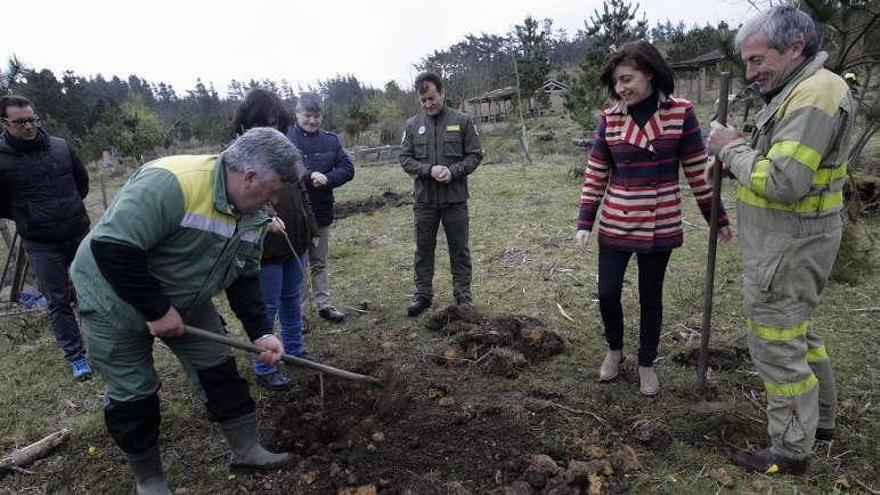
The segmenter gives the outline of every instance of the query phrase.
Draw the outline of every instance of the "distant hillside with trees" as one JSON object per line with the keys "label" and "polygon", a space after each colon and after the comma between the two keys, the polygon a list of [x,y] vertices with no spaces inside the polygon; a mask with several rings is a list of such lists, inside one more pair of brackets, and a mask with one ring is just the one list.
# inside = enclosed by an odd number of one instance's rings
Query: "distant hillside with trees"
{"label": "distant hillside with trees", "polygon": [[[637,2],[606,0],[600,9],[585,13],[584,27],[573,34],[553,27],[553,20],[528,17],[506,34],[470,34],[447,48],[436,50],[413,64],[418,71],[432,70],[444,77],[447,101],[458,108],[467,99],[497,88],[516,87],[518,74],[521,100],[542,96],[535,91],[552,77],[569,86],[566,101],[567,114],[585,130],[593,127],[596,111],[608,102],[598,80],[601,63],[609,51],[632,39],[650,39],[673,61],[689,59],[718,48],[734,63],[740,63],[731,46],[735,29],[726,24],[694,26],[664,20],[650,27]],[[46,128],[73,141],[86,157],[94,160],[104,150],[139,159],[173,146],[217,145],[233,137],[230,122],[235,107],[251,89],[259,87],[275,92],[292,108],[298,95],[287,81],[256,79],[228,82],[224,96],[210,83],[197,82],[194,88],[181,91],[164,82],[150,81],[139,75],[107,78],[100,75],[85,77],[67,70],[59,75],[45,69],[38,69],[13,56],[0,71],[0,93],[23,94],[33,99]],[[825,46],[832,54],[829,64],[832,70],[856,72],[861,82],[857,94],[864,119],[857,141],[860,150],[877,131],[879,119],[876,73],[880,59],[880,8],[875,0],[805,0],[803,7],[812,13],[823,31]],[[381,145],[397,143],[404,119],[419,110],[413,91],[392,81],[377,89],[364,84],[354,75],[335,75],[307,89],[321,94],[326,104],[325,126],[342,134],[347,144]]]}

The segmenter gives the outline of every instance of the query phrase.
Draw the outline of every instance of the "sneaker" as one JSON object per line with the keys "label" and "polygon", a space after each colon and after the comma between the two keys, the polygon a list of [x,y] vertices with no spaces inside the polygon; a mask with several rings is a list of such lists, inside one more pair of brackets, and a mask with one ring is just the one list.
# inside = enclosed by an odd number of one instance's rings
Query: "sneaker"
{"label": "sneaker", "polygon": [[774,453],[769,449],[764,449],[755,452],[743,451],[738,452],[733,459],[734,464],[749,471],[767,474],[787,474],[800,475],[806,473],[808,466],[808,459],[796,459],[785,457],[779,454]]}
{"label": "sneaker", "polygon": [[264,375],[257,375],[256,378],[257,383],[264,388],[276,391],[289,389],[292,385],[292,380],[276,370],[275,372]]}
{"label": "sneaker", "polygon": [[599,381],[610,381],[614,379],[618,376],[620,363],[624,362],[624,357],[621,350],[608,350],[605,358],[600,367],[600,374]]}
{"label": "sneaker", "polygon": [[78,382],[84,381],[90,379],[92,376],[92,370],[86,356],[77,357],[71,364],[72,370],[73,381]]}
{"label": "sneaker", "polygon": [[423,295],[414,295],[410,303],[407,307],[407,316],[412,317],[418,316],[430,307],[433,301],[430,298]]}
{"label": "sneaker", "polygon": [[336,323],[342,323],[345,317],[345,314],[340,312],[332,307],[328,306],[319,310],[319,315],[324,319]]}

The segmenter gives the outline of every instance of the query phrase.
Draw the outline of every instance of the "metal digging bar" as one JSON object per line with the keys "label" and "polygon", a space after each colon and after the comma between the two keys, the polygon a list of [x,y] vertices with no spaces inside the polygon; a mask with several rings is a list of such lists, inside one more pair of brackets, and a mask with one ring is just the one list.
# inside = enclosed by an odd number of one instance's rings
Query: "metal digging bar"
{"label": "metal digging bar", "polygon": [[[380,379],[370,376],[356,373],[336,368],[313,361],[286,354],[282,354],[282,360],[288,364],[317,371],[348,380],[369,383],[383,387],[383,383]],[[191,326],[184,325],[184,333],[227,345],[242,350],[257,354],[264,352],[266,350],[249,343],[245,342],[223,335],[211,332]]]}
{"label": "metal digging bar", "polygon": [[[721,186],[722,178],[720,161],[716,157],[713,169],[713,194],[711,206],[709,241],[704,293],[703,316],[701,330],[701,343],[698,358],[697,374],[698,388],[701,394],[705,396],[708,388],[707,378],[709,343],[711,330],[711,317],[713,305],[713,298],[718,230],[718,221],[721,199]],[[725,72],[721,74],[719,104],[717,114],[718,122],[724,126],[727,122],[729,85],[730,81],[730,72]]]}

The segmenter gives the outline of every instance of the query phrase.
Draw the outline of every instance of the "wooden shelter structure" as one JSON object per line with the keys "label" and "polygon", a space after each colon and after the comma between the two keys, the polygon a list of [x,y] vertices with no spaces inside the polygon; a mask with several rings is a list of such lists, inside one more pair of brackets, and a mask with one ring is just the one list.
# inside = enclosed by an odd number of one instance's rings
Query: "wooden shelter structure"
{"label": "wooden shelter structure", "polygon": [[726,57],[720,49],[716,49],[686,60],[668,63],[676,78],[676,94],[698,103],[703,103],[703,98],[717,93],[719,75],[727,66]]}
{"label": "wooden shelter structure", "polygon": [[[492,90],[466,100],[462,110],[472,115],[477,122],[486,123],[500,122],[508,119],[508,114],[515,111],[516,88],[511,86]],[[564,94],[569,90],[568,86],[554,79],[548,79],[536,93],[545,92],[549,105],[540,104],[536,95],[523,101],[523,114],[527,116],[552,115],[564,113]]]}

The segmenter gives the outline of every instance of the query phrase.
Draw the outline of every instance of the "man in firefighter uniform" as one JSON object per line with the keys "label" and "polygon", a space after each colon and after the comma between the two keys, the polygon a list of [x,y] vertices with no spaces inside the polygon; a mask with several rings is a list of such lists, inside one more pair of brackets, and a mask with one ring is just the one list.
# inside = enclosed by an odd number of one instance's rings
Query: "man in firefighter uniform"
{"label": "man in firefighter uniform", "polygon": [[708,146],[721,162],[726,173],[738,181],[738,217],[743,269],[743,304],[748,317],[748,338],[750,353],[767,392],[769,448],[753,452],[742,451],[735,455],[733,463],[752,471],[800,474],[806,471],[815,439],[832,439],[835,430],[836,390],[829,355],[811,320],[829,276],[841,241],[843,189],[855,107],[848,86],[841,77],[823,68],[828,54],[819,50],[819,37],[810,16],[792,6],[778,6],[757,14],[739,29],[735,43],[745,64],[747,78],[757,86],[766,105],[755,115],[756,125],[750,138],[741,137],[735,129],[713,123]]}

